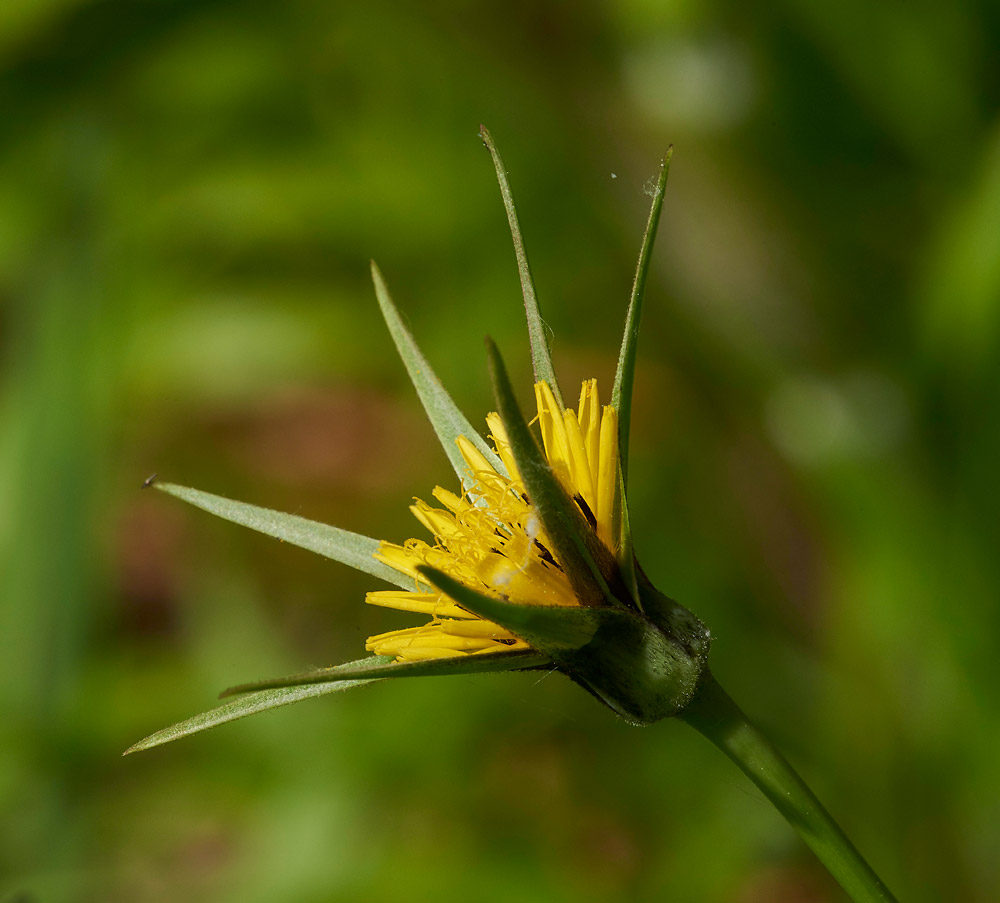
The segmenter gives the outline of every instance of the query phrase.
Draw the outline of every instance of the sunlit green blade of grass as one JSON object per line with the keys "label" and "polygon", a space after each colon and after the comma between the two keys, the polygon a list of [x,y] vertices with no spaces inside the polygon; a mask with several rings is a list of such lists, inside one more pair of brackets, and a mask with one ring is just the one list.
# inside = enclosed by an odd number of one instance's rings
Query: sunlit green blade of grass
{"label": "sunlit green blade of grass", "polygon": [[941,218],[937,236],[926,253],[923,284],[919,292],[924,348],[936,364],[964,378],[974,377],[996,361],[1000,315],[1000,251],[996,237],[1000,235],[1000,134],[995,134],[992,145],[979,164],[968,176],[969,184],[947,215]]}

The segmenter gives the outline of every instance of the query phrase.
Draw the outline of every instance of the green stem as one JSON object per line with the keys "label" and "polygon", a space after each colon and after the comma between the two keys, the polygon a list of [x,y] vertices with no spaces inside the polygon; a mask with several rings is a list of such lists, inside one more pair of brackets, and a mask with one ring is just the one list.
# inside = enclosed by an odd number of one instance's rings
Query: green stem
{"label": "green stem", "polygon": [[688,707],[678,716],[701,733],[721,750],[745,773],[796,829],[831,874],[856,903],[896,903],[894,897],[794,769],[751,722],[707,670],[699,688]]}

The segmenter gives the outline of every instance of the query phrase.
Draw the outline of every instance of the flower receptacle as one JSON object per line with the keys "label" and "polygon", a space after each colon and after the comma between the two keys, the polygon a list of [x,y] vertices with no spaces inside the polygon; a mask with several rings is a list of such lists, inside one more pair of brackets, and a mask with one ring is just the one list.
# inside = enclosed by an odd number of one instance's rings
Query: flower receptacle
{"label": "flower receptacle", "polygon": [[551,660],[552,664],[631,724],[648,724],[680,713],[691,700],[706,668],[711,634],[695,616],[655,590],[644,576],[640,585],[649,602],[649,614],[618,607],[528,606],[480,593],[431,568],[421,568],[422,576],[465,608],[515,634]]}
{"label": "flower receptacle", "polygon": [[679,714],[692,699],[707,665],[711,634],[696,616],[665,597],[644,581],[639,588],[655,603],[644,613],[616,610],[601,625],[590,642],[578,649],[560,655],[558,663],[564,672],[625,720],[639,726]]}

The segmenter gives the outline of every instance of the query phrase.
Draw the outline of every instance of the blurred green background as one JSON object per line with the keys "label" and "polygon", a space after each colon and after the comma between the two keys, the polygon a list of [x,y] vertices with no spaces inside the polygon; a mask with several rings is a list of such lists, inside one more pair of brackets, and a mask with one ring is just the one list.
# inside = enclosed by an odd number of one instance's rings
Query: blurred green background
{"label": "blurred green background", "polygon": [[6,0],[0,21],[0,901],[62,901],[694,901],[813,903],[843,899],[791,830],[725,759],[680,723],[630,729],[562,678],[520,675],[388,683],[274,712],[124,760],[119,752],[149,732],[208,707],[226,684],[360,657],[365,636],[413,621],[361,603],[372,580],[138,488],[148,473],[398,541],[420,532],[406,510],[411,497],[453,480],[379,318],[367,261],[376,258],[427,355],[474,423],[491,407],[481,336],[495,336],[527,399],[531,377],[513,251],[479,123],[487,122],[506,157],[563,386],[594,375],[609,389],[651,182],[668,141],[677,147],[645,311],[633,431],[633,525],[646,571],[712,626],[719,678],[770,731],[898,894],[908,901],[996,901],[1000,877],[999,555],[1000,127],[1000,7],[993,3],[734,2],[365,3],[94,0]]}

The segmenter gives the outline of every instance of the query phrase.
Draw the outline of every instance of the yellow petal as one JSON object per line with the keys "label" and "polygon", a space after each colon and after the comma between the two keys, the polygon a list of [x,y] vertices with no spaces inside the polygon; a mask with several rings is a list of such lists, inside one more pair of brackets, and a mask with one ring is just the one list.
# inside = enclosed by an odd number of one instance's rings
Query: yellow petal
{"label": "yellow petal", "polygon": [[441,617],[481,620],[477,616],[455,604],[452,600],[443,594],[434,592],[380,591],[367,593],[365,600],[368,604],[429,615],[436,618]]}
{"label": "yellow petal", "polygon": [[599,476],[597,491],[597,532],[600,539],[613,551],[618,538],[613,535],[614,511],[618,486],[618,433],[617,414],[611,406],[604,406],[601,424]]}
{"label": "yellow petal", "polygon": [[583,498],[592,513],[597,502],[589,463],[580,426],[575,413],[568,408],[564,413],[565,434],[569,451],[570,472],[571,486],[567,487],[574,496],[578,495]]}
{"label": "yellow petal", "polygon": [[495,473],[493,467],[472,442],[465,437],[460,435],[456,438],[456,443],[462,456],[472,473],[477,476],[482,473]]}
{"label": "yellow petal", "polygon": [[598,484],[599,476],[598,472],[599,464],[601,411],[596,378],[584,381],[581,389],[578,418],[591,472],[592,482],[595,488]]}
{"label": "yellow petal", "polygon": [[569,452],[562,415],[551,389],[546,382],[542,381],[535,384],[535,392],[538,411],[538,420],[542,436],[544,450],[547,459],[559,479],[565,484],[569,482]]}
{"label": "yellow petal", "polygon": [[487,424],[497,453],[507,470],[510,480],[514,482],[520,482],[520,477],[515,460],[511,451],[506,431],[498,414],[493,412],[486,416]]}

